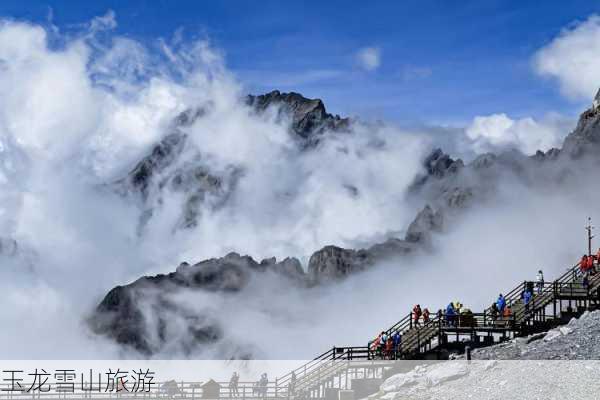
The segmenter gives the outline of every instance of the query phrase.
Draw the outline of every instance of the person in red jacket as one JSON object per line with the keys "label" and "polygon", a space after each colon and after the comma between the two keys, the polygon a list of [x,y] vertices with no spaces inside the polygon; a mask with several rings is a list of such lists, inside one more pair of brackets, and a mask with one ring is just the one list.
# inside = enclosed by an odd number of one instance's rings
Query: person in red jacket
{"label": "person in red jacket", "polygon": [[413,317],[415,327],[420,325],[419,319],[420,320],[422,313],[421,306],[418,304],[414,306],[413,311]]}
{"label": "person in red jacket", "polygon": [[385,358],[390,359],[391,361],[394,351],[394,342],[392,338],[390,337],[389,337],[385,344]]}
{"label": "person in red jacket", "polygon": [[426,324],[430,321],[430,311],[426,307],[423,311],[422,318],[423,316],[423,323]]}
{"label": "person in red jacket", "polygon": [[382,332],[373,340],[375,341],[370,342],[370,347],[371,353],[375,356],[379,353],[380,347],[381,339],[384,334],[384,332]]}
{"label": "person in red jacket", "polygon": [[587,273],[588,265],[588,257],[587,255],[583,255],[578,265],[581,272],[581,273],[585,275]]}
{"label": "person in red jacket", "polygon": [[587,259],[587,265],[586,272],[586,276],[591,274],[592,271],[594,267],[594,257],[593,255],[589,255]]}

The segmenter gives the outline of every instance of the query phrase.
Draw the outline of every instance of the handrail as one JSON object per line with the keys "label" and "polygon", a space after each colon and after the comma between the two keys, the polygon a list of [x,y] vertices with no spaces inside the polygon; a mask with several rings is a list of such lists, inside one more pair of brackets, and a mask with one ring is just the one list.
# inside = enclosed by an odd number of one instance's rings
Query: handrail
{"label": "handrail", "polygon": [[296,376],[296,380],[304,376],[309,372],[320,362],[330,359],[335,359],[335,347],[332,348],[310,361],[280,377],[276,378],[276,382],[280,385],[286,386],[291,380],[292,374],[296,373],[297,375],[300,374],[300,377]]}

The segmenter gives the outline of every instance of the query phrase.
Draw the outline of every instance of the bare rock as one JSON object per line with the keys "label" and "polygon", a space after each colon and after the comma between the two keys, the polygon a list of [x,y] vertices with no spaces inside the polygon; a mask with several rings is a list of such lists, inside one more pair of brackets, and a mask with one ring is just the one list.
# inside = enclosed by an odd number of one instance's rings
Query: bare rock
{"label": "bare rock", "polygon": [[427,204],[424,209],[420,211],[413,222],[409,226],[407,231],[405,241],[413,243],[423,243],[427,245],[431,244],[431,236],[432,232],[440,232],[443,226],[443,219],[442,214],[438,211],[436,212]]}
{"label": "bare rock", "polygon": [[348,128],[350,124],[349,119],[327,113],[324,103],[319,99],[309,99],[297,93],[292,92],[288,93],[282,93],[276,90],[269,93],[257,96],[249,95],[246,102],[259,113],[264,111],[271,107],[278,107],[279,117],[291,118],[291,131],[300,138],[304,140],[309,144],[316,144],[319,136],[327,130],[340,131]]}
{"label": "bare rock", "polygon": [[193,309],[184,308],[173,302],[170,295],[179,293],[182,289],[199,291],[228,293],[234,295],[247,287],[252,275],[269,271],[289,280],[306,283],[305,276],[297,259],[288,258],[278,264],[273,258],[259,263],[249,256],[242,256],[236,253],[230,253],[224,257],[206,260],[193,265],[184,262],[172,273],[141,278],[128,285],[116,287],[108,292],[89,318],[88,323],[93,332],[110,338],[120,344],[132,348],[145,355],[151,355],[173,345],[173,336],[177,335],[176,345],[178,351],[189,353],[203,346],[211,346],[224,338],[223,329],[212,316]]}
{"label": "bare rock", "polygon": [[369,253],[364,250],[355,250],[345,249],[335,246],[327,246],[313,254],[310,258],[308,268],[308,273],[313,281],[322,281],[342,278],[354,272],[363,270],[372,264],[372,260]]}

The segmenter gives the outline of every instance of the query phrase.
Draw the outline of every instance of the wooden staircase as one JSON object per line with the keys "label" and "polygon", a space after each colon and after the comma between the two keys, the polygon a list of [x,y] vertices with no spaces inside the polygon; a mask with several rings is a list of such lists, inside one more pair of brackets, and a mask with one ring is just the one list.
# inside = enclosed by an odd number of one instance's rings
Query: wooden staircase
{"label": "wooden staircase", "polygon": [[[585,309],[600,308],[600,272],[589,276],[588,285],[584,285],[583,277],[577,266],[573,266],[557,279],[543,284],[540,291],[536,286],[531,300],[528,305],[524,304],[520,294],[532,283],[523,282],[505,295],[506,303],[511,305],[512,315],[508,318],[501,317],[493,318],[491,308],[486,309],[481,313],[460,314],[453,324],[441,310],[426,323],[415,325],[410,313],[384,331],[390,337],[397,331],[403,336],[400,348],[392,354],[382,353],[374,349],[370,341],[367,346],[351,347],[334,347],[318,357],[276,380],[278,398],[309,392],[318,387],[326,387],[335,378],[356,365],[347,361],[394,359],[416,359],[425,357],[429,354],[434,354],[460,344],[481,345],[492,345],[496,336],[500,340],[546,330],[565,322],[565,318],[581,314]],[[293,373],[295,377],[293,393],[288,392]],[[449,338],[454,336],[458,339],[451,344]]]}

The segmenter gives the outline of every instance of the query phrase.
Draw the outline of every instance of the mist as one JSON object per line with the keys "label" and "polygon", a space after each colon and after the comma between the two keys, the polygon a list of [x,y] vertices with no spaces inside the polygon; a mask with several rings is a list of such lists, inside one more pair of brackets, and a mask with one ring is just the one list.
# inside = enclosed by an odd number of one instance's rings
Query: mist
{"label": "mist", "polygon": [[[140,356],[88,331],[84,319],[112,287],[128,283],[143,275],[172,272],[181,261],[195,262],[234,251],[256,258],[296,256],[305,264],[313,252],[328,244],[351,248],[362,247],[401,235],[426,201],[409,197],[408,189],[423,169],[422,161],[434,145],[440,129],[408,131],[391,125],[356,121],[349,133],[326,132],[317,147],[306,152],[289,134],[289,121],[280,121],[275,109],[259,116],[244,103],[246,89],[227,68],[224,56],[207,41],[158,40],[154,43],[141,43],[114,35],[115,17],[111,12],[87,23],[79,33],[62,34],[56,27],[4,20],[0,24],[0,88],[4,94],[0,104],[0,237],[17,242],[19,251],[0,254],[0,284],[5,321],[0,348],[4,358],[135,358]],[[228,358],[239,348],[257,358],[311,358],[334,345],[363,345],[379,331],[405,316],[414,302],[435,310],[456,299],[477,310],[542,268],[549,280],[574,263],[583,250],[586,217],[600,217],[593,209],[599,191],[583,179],[593,166],[583,165],[566,184],[554,185],[540,177],[530,186],[508,173],[497,181],[497,195],[446,219],[444,232],[434,237],[433,251],[390,260],[336,284],[306,289],[270,274],[253,275],[250,285],[237,295],[184,291],[173,295],[172,302],[207,315],[221,325],[226,337],[211,348],[182,353],[179,321],[172,321],[171,341],[156,358]],[[209,198],[200,207],[198,226],[177,230],[183,194],[166,190],[152,199],[155,212],[140,235],[138,228],[143,208],[137,201],[118,195],[109,185],[126,175],[172,127],[172,120],[185,110],[202,108],[206,112],[192,124],[182,129],[190,139],[177,167],[194,162],[223,178],[226,200]],[[469,135],[452,132],[461,148],[469,142]],[[555,144],[557,137],[533,142]],[[485,142],[485,150],[493,149],[494,143]]]}

